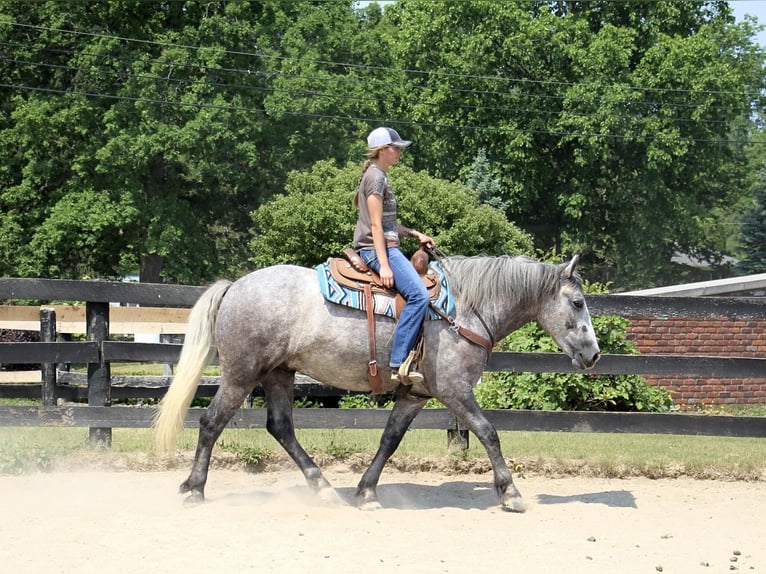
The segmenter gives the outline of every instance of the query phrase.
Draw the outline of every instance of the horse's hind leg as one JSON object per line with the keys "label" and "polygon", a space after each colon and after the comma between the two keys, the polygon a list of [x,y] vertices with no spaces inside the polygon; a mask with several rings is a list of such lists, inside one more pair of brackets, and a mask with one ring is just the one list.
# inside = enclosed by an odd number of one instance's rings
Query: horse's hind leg
{"label": "horse's hind leg", "polygon": [[278,369],[269,373],[263,384],[267,410],[267,430],[281,445],[301,470],[309,486],[323,497],[332,500],[338,500],[335,491],[323,475],[317,465],[299,443],[296,437],[292,413],[293,407],[295,372]]}
{"label": "horse's hind leg", "polygon": [[385,464],[398,447],[407,429],[426,403],[427,399],[410,395],[408,387],[400,386],[398,390],[395,403],[381,438],[379,448],[375,455],[371,464],[362,477],[357,487],[356,494],[361,509],[375,509],[380,507],[377,498],[376,487]]}
{"label": "horse's hind leg", "polygon": [[255,383],[251,387],[235,386],[228,383],[224,378],[210,405],[200,419],[198,441],[194,461],[190,475],[180,488],[181,493],[191,493],[186,503],[198,503],[204,501],[204,491],[213,447],[220,434],[251,391]]}

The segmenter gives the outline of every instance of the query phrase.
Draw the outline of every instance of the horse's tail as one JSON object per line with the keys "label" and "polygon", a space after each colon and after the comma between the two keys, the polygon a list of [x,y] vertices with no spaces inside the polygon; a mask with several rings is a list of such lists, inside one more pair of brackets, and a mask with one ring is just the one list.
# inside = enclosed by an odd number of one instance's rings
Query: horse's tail
{"label": "horse's tail", "polygon": [[218,309],[224,296],[231,285],[230,281],[220,280],[205,291],[192,308],[189,317],[187,331],[174,378],[157,411],[153,424],[155,431],[155,444],[158,452],[166,453],[175,448],[177,438],[183,427],[184,421],[204,369],[212,360],[216,354],[215,325]]}

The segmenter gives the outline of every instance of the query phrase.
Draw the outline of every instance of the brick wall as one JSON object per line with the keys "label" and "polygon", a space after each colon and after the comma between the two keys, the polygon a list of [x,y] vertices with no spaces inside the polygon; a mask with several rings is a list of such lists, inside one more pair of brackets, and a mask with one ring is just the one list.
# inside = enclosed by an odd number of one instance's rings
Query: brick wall
{"label": "brick wall", "polygon": [[[766,320],[698,319],[639,317],[631,318],[631,325],[626,336],[635,343],[642,354],[671,354],[691,356],[721,356],[751,358],[766,358]],[[703,405],[766,405],[766,372],[763,378],[739,379],[726,379],[707,377],[688,377],[646,376],[647,381],[670,390],[676,404],[683,408],[697,407]]]}

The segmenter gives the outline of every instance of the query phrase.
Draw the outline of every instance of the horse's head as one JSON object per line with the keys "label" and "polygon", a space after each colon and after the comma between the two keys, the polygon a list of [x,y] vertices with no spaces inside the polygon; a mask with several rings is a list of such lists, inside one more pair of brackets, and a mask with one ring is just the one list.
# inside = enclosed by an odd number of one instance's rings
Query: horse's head
{"label": "horse's head", "polygon": [[600,351],[584,296],[581,281],[575,270],[579,258],[576,254],[570,262],[561,265],[558,270],[559,277],[557,289],[552,298],[543,306],[537,319],[540,325],[572,360],[573,366],[580,369],[591,369],[600,358]]}

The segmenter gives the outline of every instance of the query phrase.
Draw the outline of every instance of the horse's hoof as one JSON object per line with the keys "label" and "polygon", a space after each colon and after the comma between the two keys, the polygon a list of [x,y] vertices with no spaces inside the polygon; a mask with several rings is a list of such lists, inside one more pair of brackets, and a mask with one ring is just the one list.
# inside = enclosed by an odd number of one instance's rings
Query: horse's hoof
{"label": "horse's hoof", "polygon": [[328,505],[337,506],[345,505],[345,503],[335,490],[334,488],[330,487],[320,488],[320,489],[316,491],[317,498],[323,503]]}
{"label": "horse's hoof", "polygon": [[368,501],[363,501],[359,504],[357,506],[358,509],[364,511],[373,511],[382,510],[383,506],[376,500],[372,500]]}
{"label": "horse's hoof", "polygon": [[527,510],[520,496],[503,500],[501,507],[503,511],[515,513],[523,513]]}
{"label": "horse's hoof", "polygon": [[378,500],[375,488],[367,487],[359,487],[355,495],[354,501],[357,508],[366,511],[372,511],[379,510],[383,508]]}
{"label": "horse's hoof", "polygon": [[183,502],[184,506],[188,508],[192,508],[202,504],[205,501],[204,494],[197,492],[193,492]]}

